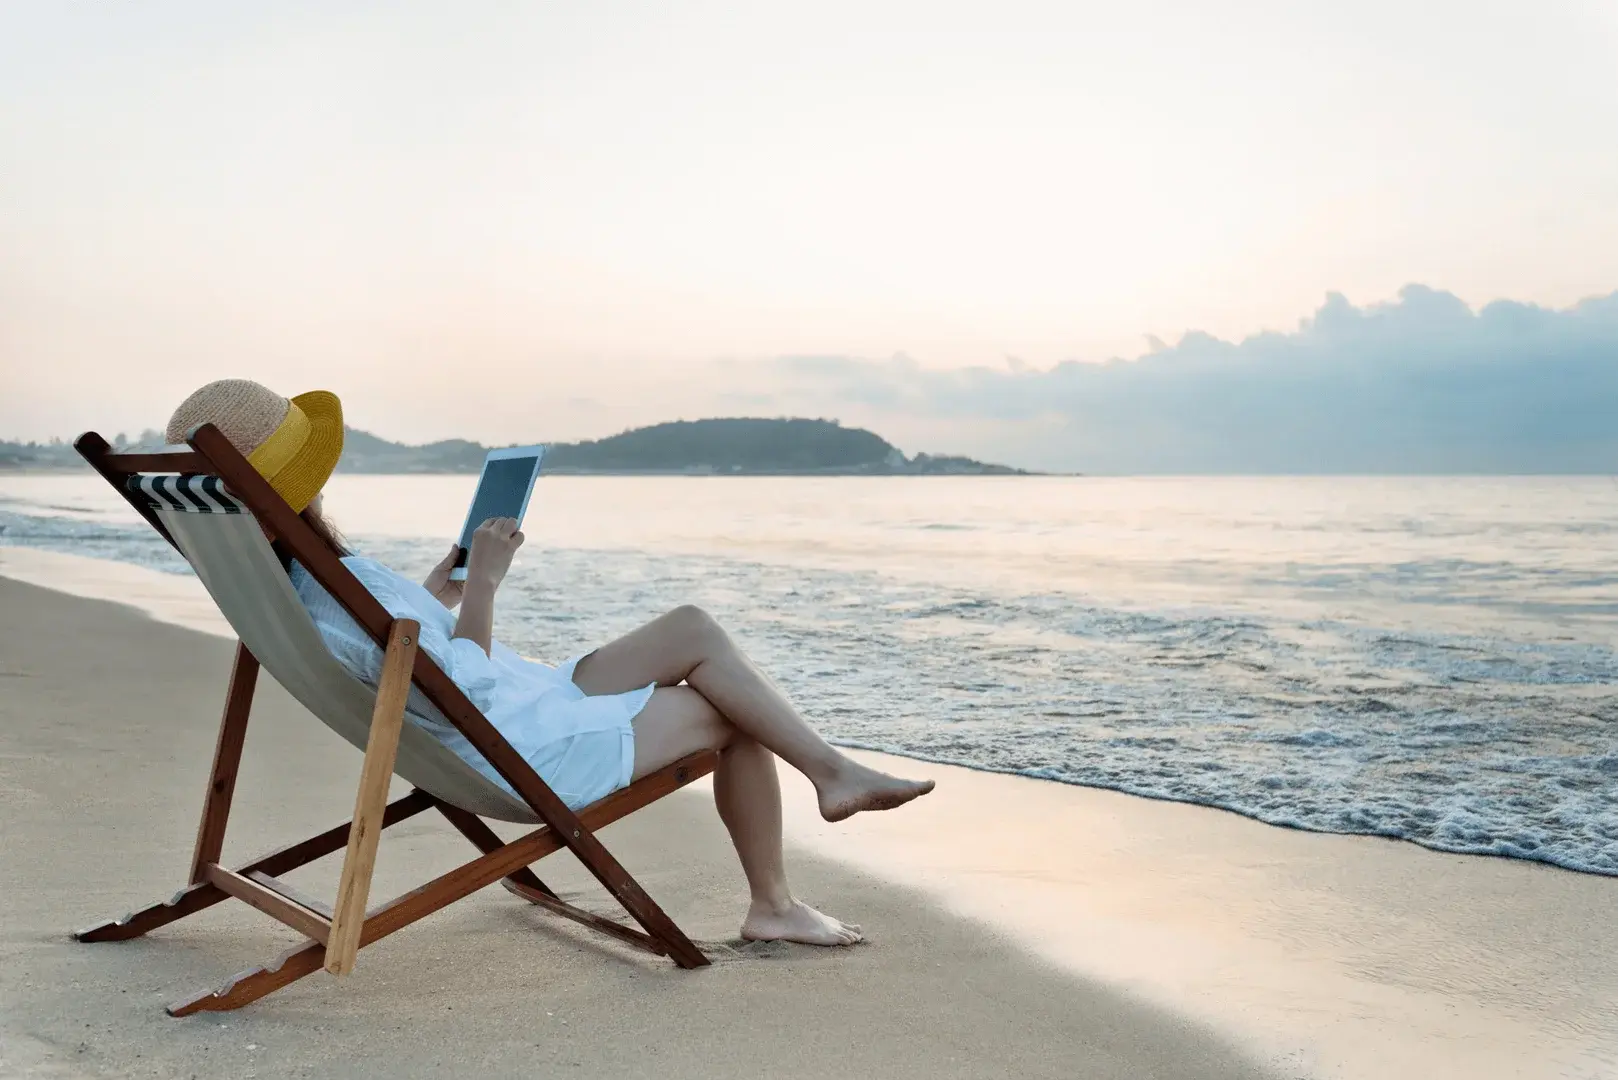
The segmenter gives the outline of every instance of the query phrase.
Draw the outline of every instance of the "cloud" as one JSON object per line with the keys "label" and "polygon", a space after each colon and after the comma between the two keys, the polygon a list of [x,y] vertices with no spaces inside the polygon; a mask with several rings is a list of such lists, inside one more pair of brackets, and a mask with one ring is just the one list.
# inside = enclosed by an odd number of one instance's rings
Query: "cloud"
{"label": "cloud", "polygon": [[1105,473],[1289,473],[1618,472],[1618,292],[1560,310],[1501,300],[1474,311],[1452,294],[1413,284],[1388,303],[1357,307],[1335,292],[1293,332],[1265,332],[1234,343],[1192,331],[1173,346],[1154,340],[1145,356],[1098,363],[1065,362],[1044,371],[1020,365],[930,371],[905,356],[882,361],[833,356],[785,357],[752,372],[771,386],[769,394],[753,388],[753,400],[774,396],[786,411],[814,410],[917,431],[971,431],[970,446],[952,447],[1043,468]]}

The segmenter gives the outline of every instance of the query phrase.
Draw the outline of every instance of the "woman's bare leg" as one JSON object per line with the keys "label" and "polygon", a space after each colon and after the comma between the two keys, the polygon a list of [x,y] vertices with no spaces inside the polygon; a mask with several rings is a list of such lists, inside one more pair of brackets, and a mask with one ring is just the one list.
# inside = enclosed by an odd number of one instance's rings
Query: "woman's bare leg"
{"label": "woman's bare leg", "polygon": [[707,699],[730,724],[801,771],[816,786],[822,816],[833,822],[863,811],[895,808],[933,789],[933,782],[898,779],[853,761],[819,736],[711,617],[699,609],[683,606],[594,652],[579,663],[573,679],[588,694],[620,693],[651,683],[670,688],[684,682]]}
{"label": "woman's bare leg", "polygon": [[862,940],[859,927],[847,925],[793,898],[787,881],[782,846],[781,795],[774,754],[732,726],[702,694],[688,686],[658,688],[634,722],[636,732],[634,774],[637,779],[691,753],[706,749],[720,749],[722,758],[714,776],[715,801],[720,816],[730,834],[750,889],[750,907],[740,931],[749,940],[790,940],[819,945],[849,945]]}
{"label": "woman's bare leg", "polygon": [[750,906],[741,928],[741,937],[750,940],[789,940],[818,945],[851,945],[863,940],[861,928],[825,914],[793,897],[787,885],[782,844],[781,795],[775,755],[754,739],[739,734],[725,750],[714,780],[715,802],[739,855],[746,849],[752,854],[740,857],[752,892]]}

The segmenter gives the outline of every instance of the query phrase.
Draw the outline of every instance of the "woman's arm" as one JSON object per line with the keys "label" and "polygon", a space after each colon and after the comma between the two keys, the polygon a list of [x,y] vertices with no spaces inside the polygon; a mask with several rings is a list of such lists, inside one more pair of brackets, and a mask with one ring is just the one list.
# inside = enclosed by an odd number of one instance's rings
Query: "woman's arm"
{"label": "woman's arm", "polygon": [[472,581],[469,577],[466,583],[452,637],[470,639],[488,655],[491,651],[494,596],[497,585],[486,581]]}
{"label": "woman's arm", "polygon": [[[499,671],[481,645],[470,639],[454,639],[452,623],[421,607],[435,602],[421,598],[408,580],[374,561],[356,557],[345,562],[363,587],[395,618],[411,618],[421,623],[419,646],[481,711],[492,709]],[[312,579],[305,579],[297,591],[309,610],[328,649],[351,675],[373,687],[377,685],[384,663],[384,653],[365,630]]]}
{"label": "woman's arm", "polygon": [[488,655],[492,647],[492,625],[495,593],[509,569],[515,553],[526,538],[517,528],[515,518],[498,518],[485,521],[475,532],[468,560],[467,575],[462,592],[460,611],[451,637],[468,639],[479,646]]}

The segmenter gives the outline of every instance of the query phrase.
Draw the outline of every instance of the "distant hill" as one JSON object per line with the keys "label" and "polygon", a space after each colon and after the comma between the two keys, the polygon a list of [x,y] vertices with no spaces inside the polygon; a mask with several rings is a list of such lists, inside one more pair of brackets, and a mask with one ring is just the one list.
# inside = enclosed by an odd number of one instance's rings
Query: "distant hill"
{"label": "distant hill", "polygon": [[[554,474],[841,475],[1017,475],[1022,471],[960,457],[919,454],[911,459],[875,433],[825,420],[726,418],[658,424],[593,441],[548,444],[543,471]],[[339,470],[364,473],[433,472],[476,472],[488,448],[474,442],[451,440],[418,446],[393,443],[350,428]]]}
{"label": "distant hill", "polygon": [[58,441],[45,444],[0,441],[0,471],[58,468],[84,464],[72,448]]}
{"label": "distant hill", "polygon": [[876,434],[860,429],[846,429],[832,422],[803,419],[714,419],[689,422],[681,421],[632,430],[597,441],[555,445],[547,454],[546,467],[551,471],[707,469],[717,472],[779,472],[870,471],[904,465],[905,456]]}
{"label": "distant hill", "polygon": [[439,473],[478,472],[488,449],[477,443],[459,439],[447,440],[415,446],[391,442],[358,429],[346,428],[344,439],[344,451],[338,466],[339,471],[366,473]]}
{"label": "distant hill", "polygon": [[[548,444],[544,471],[553,474],[835,475],[1025,475],[1021,470],[962,457],[918,454],[911,458],[873,432],[824,420],[727,418],[659,424],[592,441]],[[354,473],[471,473],[479,470],[488,448],[478,443],[455,439],[414,446],[389,441],[350,427],[338,471]],[[0,470],[70,468],[83,466],[70,444],[55,440],[45,444],[0,442]],[[162,438],[156,431],[147,431],[135,442],[118,442],[129,447],[156,445]]]}

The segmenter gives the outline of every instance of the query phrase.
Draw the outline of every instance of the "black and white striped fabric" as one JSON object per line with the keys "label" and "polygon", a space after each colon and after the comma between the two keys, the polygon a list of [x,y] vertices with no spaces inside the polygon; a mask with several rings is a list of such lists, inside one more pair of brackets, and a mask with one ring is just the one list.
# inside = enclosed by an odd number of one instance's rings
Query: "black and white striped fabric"
{"label": "black and white striped fabric", "polygon": [[143,499],[150,509],[198,513],[243,514],[248,512],[246,506],[230,494],[219,477],[204,475],[134,474],[126,483],[128,490],[139,499]]}

